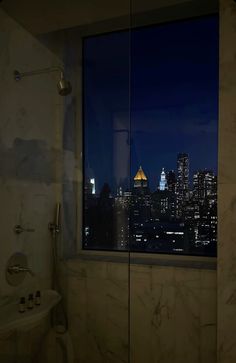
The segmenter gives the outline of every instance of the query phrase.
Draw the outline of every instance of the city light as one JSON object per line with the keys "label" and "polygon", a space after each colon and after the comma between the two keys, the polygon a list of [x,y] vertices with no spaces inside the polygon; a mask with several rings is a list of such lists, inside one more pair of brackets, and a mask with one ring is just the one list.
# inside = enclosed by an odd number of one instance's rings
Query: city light
{"label": "city light", "polygon": [[[88,194],[86,198],[88,210],[94,211],[96,207],[98,218],[105,212],[103,229],[100,221],[95,218],[93,226],[85,226],[86,246],[94,236],[104,235],[104,229],[108,228],[108,217],[111,223],[115,222],[115,238],[117,249],[147,250],[178,253],[194,251],[199,251],[210,245],[213,252],[216,248],[217,232],[217,179],[212,170],[198,170],[193,176],[191,186],[189,169],[190,165],[189,154],[180,152],[177,156],[176,171],[172,170],[167,172],[162,168],[160,182],[156,190],[152,191],[149,187],[149,181],[141,166],[133,179],[133,189],[121,193],[122,188],[118,187],[116,196],[112,196],[109,188],[104,186],[106,193],[101,192],[100,196],[96,196],[92,188],[87,188]],[[89,183],[95,186],[95,180],[90,178]],[[97,231],[92,233],[93,228]]]}

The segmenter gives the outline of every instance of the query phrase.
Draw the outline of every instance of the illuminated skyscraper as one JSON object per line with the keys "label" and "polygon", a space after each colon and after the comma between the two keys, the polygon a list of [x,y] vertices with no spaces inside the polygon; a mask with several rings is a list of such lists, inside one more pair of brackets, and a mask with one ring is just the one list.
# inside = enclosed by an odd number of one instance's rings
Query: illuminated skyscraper
{"label": "illuminated skyscraper", "polygon": [[86,180],[84,187],[84,190],[85,196],[89,196],[93,194],[93,184],[91,183],[91,179],[87,180]]}
{"label": "illuminated skyscraper", "polygon": [[159,190],[162,191],[166,190],[168,188],[167,184],[166,175],[163,167],[162,169],[161,176],[159,184]]}
{"label": "illuminated skyscraper", "polygon": [[92,184],[92,194],[96,194],[95,182],[95,178],[91,178],[90,181],[91,186]]}
{"label": "illuminated skyscraper", "polygon": [[199,201],[203,201],[207,198],[209,199],[215,197],[215,201],[216,199],[216,178],[212,171],[205,170],[203,171],[199,171],[193,175],[193,195],[195,200]]}
{"label": "illuminated skyscraper", "polygon": [[177,184],[176,188],[177,200],[177,214],[179,217],[182,215],[185,202],[187,202],[189,198],[189,158],[188,154],[184,153],[180,153],[177,157]]}
{"label": "illuminated skyscraper", "polygon": [[148,183],[147,178],[144,172],[143,171],[141,166],[140,166],[138,171],[134,178],[134,188],[146,188],[148,187]]}
{"label": "illuminated skyscraper", "polygon": [[195,212],[196,210],[196,205],[198,208],[198,212],[194,214],[195,243],[196,246],[202,246],[215,245],[217,238],[217,181],[216,177],[212,171],[208,170],[199,170],[194,174],[193,179],[193,196],[192,205],[195,205]]}
{"label": "illuminated skyscraper", "polygon": [[188,154],[184,153],[179,153],[177,159],[177,174],[178,172],[177,179],[177,190],[183,192],[184,195],[189,189],[189,158]]}
{"label": "illuminated skyscraper", "polygon": [[132,196],[130,204],[130,224],[132,227],[132,233],[136,233],[135,230],[140,229],[142,224],[150,219],[151,210],[150,195],[150,191],[148,185],[148,180],[140,165],[140,167],[138,171],[134,178],[134,187],[132,192]]}

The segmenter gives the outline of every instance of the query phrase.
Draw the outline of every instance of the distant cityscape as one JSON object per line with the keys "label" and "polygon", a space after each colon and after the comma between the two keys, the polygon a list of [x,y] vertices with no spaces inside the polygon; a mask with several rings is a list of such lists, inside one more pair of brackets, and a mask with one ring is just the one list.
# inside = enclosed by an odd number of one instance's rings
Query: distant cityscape
{"label": "distant cityscape", "polygon": [[190,159],[188,153],[178,153],[175,170],[160,170],[156,190],[150,191],[148,177],[145,173],[145,166],[140,166],[131,183],[132,187],[128,190],[123,190],[122,186],[118,186],[116,193],[112,193],[109,185],[105,182],[98,194],[96,190],[96,178],[91,178],[84,183],[84,248],[91,249],[164,253],[215,256],[217,240],[217,177],[212,170],[197,170],[190,177]]}

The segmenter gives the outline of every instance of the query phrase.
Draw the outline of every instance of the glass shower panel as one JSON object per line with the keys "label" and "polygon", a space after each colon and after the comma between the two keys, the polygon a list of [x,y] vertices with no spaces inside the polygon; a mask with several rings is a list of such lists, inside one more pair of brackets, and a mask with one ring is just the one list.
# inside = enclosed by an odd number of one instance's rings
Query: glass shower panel
{"label": "glass shower panel", "polygon": [[[171,1],[145,1],[133,0],[131,13],[131,73],[130,77],[131,113],[130,129],[131,133],[130,176],[131,181],[130,228],[130,361],[137,363],[198,361],[199,350],[203,356],[209,356],[214,363],[215,328],[210,333],[212,345],[205,347],[200,337],[202,318],[207,320],[216,307],[213,288],[215,284],[211,282],[212,272],[201,264],[207,259],[208,263],[216,256],[217,238],[217,173],[218,113],[218,17],[216,4],[194,6],[193,2]],[[212,289],[212,295],[207,297],[203,308],[200,301],[205,297],[203,279]],[[193,335],[194,343],[190,342]]]}
{"label": "glass shower panel", "polygon": [[[130,19],[129,11],[130,7],[129,1],[116,1],[105,7],[99,23],[95,22],[87,25],[82,33],[83,102],[83,231],[81,250],[79,254],[78,265],[83,271],[80,294],[86,294],[81,302],[81,318],[83,322],[78,328],[83,343],[78,348],[78,361],[85,362],[129,362],[129,227],[130,139]],[[101,3],[97,11],[102,12]]]}
{"label": "glass shower panel", "polygon": [[130,135],[129,124],[129,31],[119,31],[85,38],[83,44],[83,52],[84,70],[83,74],[84,94],[83,111],[84,127],[84,228],[83,249],[127,251],[128,245],[127,225],[128,216],[122,196],[129,188],[129,158],[130,152],[129,139]]}

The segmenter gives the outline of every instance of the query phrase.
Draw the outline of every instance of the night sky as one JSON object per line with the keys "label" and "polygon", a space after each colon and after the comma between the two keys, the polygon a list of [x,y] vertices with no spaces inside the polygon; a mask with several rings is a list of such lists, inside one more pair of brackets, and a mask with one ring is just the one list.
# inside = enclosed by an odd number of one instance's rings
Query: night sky
{"label": "night sky", "polygon": [[120,182],[124,187],[128,184],[129,176],[133,177],[141,164],[147,176],[152,190],[157,188],[162,167],[166,170],[176,170],[176,161],[178,152],[187,152],[190,158],[190,174],[199,169],[210,169],[217,173],[218,90],[218,16],[212,16],[203,18],[142,28],[136,30],[113,33],[84,39],[84,158],[85,178],[95,177],[98,192],[104,182],[108,182],[113,191]]}

